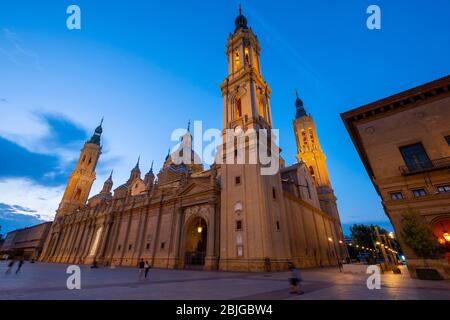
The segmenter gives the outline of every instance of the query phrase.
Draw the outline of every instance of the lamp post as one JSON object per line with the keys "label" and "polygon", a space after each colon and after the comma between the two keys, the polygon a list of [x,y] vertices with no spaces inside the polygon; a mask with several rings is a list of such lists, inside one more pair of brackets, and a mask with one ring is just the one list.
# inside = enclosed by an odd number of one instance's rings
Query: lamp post
{"label": "lamp post", "polygon": [[388,270],[388,267],[390,267],[389,262],[385,249],[384,244],[383,244],[380,236],[379,231],[377,226],[375,226],[375,230],[377,239],[378,241],[375,243],[379,245],[379,246],[384,259],[384,262],[385,270]]}

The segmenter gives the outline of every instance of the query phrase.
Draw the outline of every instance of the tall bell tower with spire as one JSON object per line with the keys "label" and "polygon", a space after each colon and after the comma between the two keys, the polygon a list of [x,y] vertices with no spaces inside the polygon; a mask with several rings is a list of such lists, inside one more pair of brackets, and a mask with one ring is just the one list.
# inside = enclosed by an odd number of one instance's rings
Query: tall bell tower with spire
{"label": "tall bell tower with spire", "polygon": [[[344,241],[344,237],[337,205],[337,201],[329,177],[328,170],[326,164],[326,157],[320,145],[316,128],[315,123],[312,116],[306,112],[303,102],[299,97],[297,91],[295,104],[296,110],[296,115],[293,124],[297,145],[297,160],[304,162],[315,182],[322,211],[326,212],[335,219],[335,230],[339,237],[339,241]],[[339,246],[340,254],[341,257],[348,256],[345,246]]]}
{"label": "tall bell tower with spire", "polygon": [[[223,144],[219,149],[219,155],[223,156],[224,164],[220,164],[219,174],[221,183],[220,248],[219,269],[226,270],[263,271],[266,260],[270,259],[273,270],[284,270],[290,257],[290,249],[287,228],[287,219],[279,170],[269,175],[262,174],[262,166],[259,161],[251,164],[249,153],[263,148],[270,152],[278,154],[278,147],[272,142],[269,149],[256,142],[261,142],[265,137],[259,133],[258,138],[238,146],[239,150],[235,150],[226,146],[226,130],[240,128],[246,134],[254,130],[265,129],[270,130],[272,126],[272,118],[270,106],[270,88],[262,76],[260,62],[260,47],[258,39],[247,24],[247,20],[239,7],[239,14],[236,19],[234,33],[229,35],[226,46],[226,53],[228,61],[228,74],[220,87],[223,99]],[[242,153],[246,159],[244,163],[236,161],[235,151]],[[234,163],[227,163],[228,159],[235,159]]]}
{"label": "tall bell tower with spire", "polygon": [[101,153],[101,149],[100,140],[103,129],[102,131],[103,118],[100,124],[96,129],[94,133],[90,139],[85,143],[80,153],[79,159],[72,173],[69,177],[67,185],[62,199],[58,209],[57,210],[57,216],[61,216],[72,212],[76,209],[86,204],[93,183],[96,177],[95,169]]}
{"label": "tall bell tower with spire", "polygon": [[296,115],[293,124],[297,145],[297,160],[302,161],[306,164],[317,185],[320,187],[331,187],[328,172],[326,165],[326,158],[324,153],[321,148],[318,137],[314,121],[311,115],[308,115],[304,107],[303,102],[296,92],[296,100],[295,104],[296,110]]}

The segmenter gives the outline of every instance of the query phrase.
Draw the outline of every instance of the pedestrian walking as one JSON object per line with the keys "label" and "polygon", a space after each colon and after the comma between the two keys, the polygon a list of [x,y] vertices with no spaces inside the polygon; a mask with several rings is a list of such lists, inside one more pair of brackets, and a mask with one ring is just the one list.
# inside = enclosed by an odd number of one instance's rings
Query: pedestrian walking
{"label": "pedestrian walking", "polygon": [[147,262],[149,261],[145,261],[145,272],[144,276],[146,280],[148,275],[148,274],[151,267],[149,263]]}
{"label": "pedestrian walking", "polygon": [[139,271],[139,280],[142,280],[144,276],[145,270],[145,263],[143,259],[141,257],[141,259],[138,265]]}
{"label": "pedestrian walking", "polygon": [[300,295],[304,293],[301,289],[301,282],[302,280],[299,269],[297,269],[293,263],[289,263],[290,277],[290,286],[291,290],[290,293]]}
{"label": "pedestrian walking", "polygon": [[24,258],[22,257],[19,262],[18,266],[15,273],[18,274],[20,271],[24,263]]}
{"label": "pedestrian walking", "polygon": [[11,271],[15,263],[16,262],[12,259],[11,259],[8,264],[7,269],[5,273],[5,274],[9,274]]}

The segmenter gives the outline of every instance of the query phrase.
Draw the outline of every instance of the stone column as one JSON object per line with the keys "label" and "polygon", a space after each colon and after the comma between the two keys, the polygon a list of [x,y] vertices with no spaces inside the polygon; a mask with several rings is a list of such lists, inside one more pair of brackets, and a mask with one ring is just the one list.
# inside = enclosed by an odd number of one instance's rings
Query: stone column
{"label": "stone column", "polygon": [[205,260],[205,270],[217,270],[217,256],[215,250],[215,245],[216,223],[215,218],[216,220],[215,204],[211,203],[208,207],[208,220],[207,233],[208,231],[207,238],[207,248]]}

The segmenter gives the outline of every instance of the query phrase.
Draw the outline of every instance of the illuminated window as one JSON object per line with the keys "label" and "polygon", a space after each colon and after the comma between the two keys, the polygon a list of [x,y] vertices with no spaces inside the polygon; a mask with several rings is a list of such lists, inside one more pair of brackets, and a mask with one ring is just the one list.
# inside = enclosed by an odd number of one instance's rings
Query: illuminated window
{"label": "illuminated window", "polygon": [[249,55],[249,48],[245,48],[245,56],[246,64],[250,64]]}
{"label": "illuminated window", "polygon": [[393,192],[391,193],[390,194],[391,200],[402,200],[403,198],[403,194],[400,192]]}
{"label": "illuminated window", "polygon": [[240,59],[239,54],[237,49],[235,52],[234,62],[235,60],[235,70],[238,70],[240,66]]}

